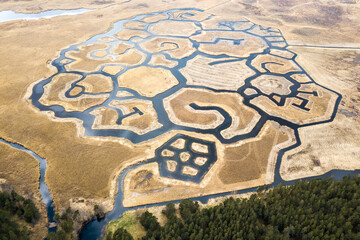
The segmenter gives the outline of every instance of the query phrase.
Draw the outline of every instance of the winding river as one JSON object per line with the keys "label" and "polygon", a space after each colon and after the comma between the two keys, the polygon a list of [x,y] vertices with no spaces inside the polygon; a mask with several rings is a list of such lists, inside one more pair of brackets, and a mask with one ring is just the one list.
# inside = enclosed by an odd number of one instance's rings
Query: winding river
{"label": "winding river", "polygon": [[0,138],[0,142],[6,144],[15,149],[23,151],[29,154],[35,158],[39,163],[40,174],[39,183],[39,189],[42,201],[45,203],[46,207],[48,220],[49,224],[48,231],[51,232],[55,232],[57,228],[55,222],[54,218],[55,212],[54,208],[53,199],[48,187],[45,182],[45,176],[47,167],[47,163],[46,159],[42,158],[37,154],[29,149],[26,148],[22,145],[15,143],[9,142],[2,138]]}

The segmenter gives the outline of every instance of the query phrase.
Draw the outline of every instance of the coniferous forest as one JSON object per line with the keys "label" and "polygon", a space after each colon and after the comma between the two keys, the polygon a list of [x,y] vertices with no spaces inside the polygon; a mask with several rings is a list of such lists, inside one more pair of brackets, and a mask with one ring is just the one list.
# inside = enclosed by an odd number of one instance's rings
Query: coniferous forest
{"label": "coniferous forest", "polygon": [[4,192],[0,192],[0,240],[7,240],[28,239],[29,237],[28,230],[25,225],[18,223],[23,220],[28,223],[33,223],[37,221],[40,216],[39,212],[34,203],[30,199],[26,199],[18,194],[14,190],[10,193]]}
{"label": "coniferous forest", "polygon": [[[279,185],[272,189],[262,187],[248,199],[239,199],[229,198],[219,205],[200,209],[198,203],[190,200],[182,200],[177,210],[172,203],[167,204],[166,209],[162,212],[167,218],[167,223],[161,227],[155,216],[147,211],[140,216],[140,222],[147,232],[143,240],[167,239],[184,240],[189,239],[193,240],[202,239],[242,239],[247,240],[260,239],[312,239],[316,240],[331,239],[360,239],[360,178],[347,176],[340,180],[334,180],[329,178],[306,181],[299,181],[290,186]],[[116,239],[132,239],[125,229],[118,229],[117,233],[107,236],[107,240]]]}

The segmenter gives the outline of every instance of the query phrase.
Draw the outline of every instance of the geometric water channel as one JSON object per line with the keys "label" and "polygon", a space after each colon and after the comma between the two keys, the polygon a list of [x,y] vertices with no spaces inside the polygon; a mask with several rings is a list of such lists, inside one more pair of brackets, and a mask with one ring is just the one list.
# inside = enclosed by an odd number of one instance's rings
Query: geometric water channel
{"label": "geometric water channel", "polygon": [[[140,143],[152,139],[172,130],[192,131],[216,136],[223,143],[231,143],[257,135],[267,120],[273,120],[293,128],[320,123],[331,119],[336,111],[322,111],[311,114],[302,121],[288,118],[292,115],[306,115],[313,108],[317,108],[317,102],[336,98],[339,102],[339,95],[331,91],[327,92],[331,96],[319,97],[318,92],[327,90],[314,82],[311,78],[295,60],[296,54],[286,49],[287,43],[279,30],[262,27],[247,20],[231,21],[217,21],[216,16],[210,15],[202,15],[202,10],[192,9],[183,9],[137,16],[133,19],[118,21],[109,32],[97,35],[83,43],[74,45],[61,51],[60,56],[51,63],[57,68],[57,73],[35,85],[31,96],[32,104],[42,111],[51,111],[59,118],[77,118],[83,121],[85,136],[119,137],[127,139],[134,143]],[[226,134],[236,124],[234,117],[224,108],[231,95],[243,97],[243,104],[255,110],[261,117],[252,121],[253,125],[247,131],[232,135]],[[186,114],[195,113],[195,118],[203,118],[202,112],[211,112],[219,118],[209,124],[183,116],[186,109]],[[148,75],[155,75],[158,80],[149,86],[150,79],[139,79],[135,73],[142,71]],[[200,97],[182,106],[174,106],[192,92]],[[209,102],[208,98],[215,97],[215,93],[223,93],[227,95],[224,103]],[[232,74],[219,79],[214,74],[224,74],[224,70]],[[149,121],[143,126],[136,125],[135,117],[140,121]],[[200,76],[194,71],[202,71],[209,71],[209,75]],[[94,85],[94,78],[99,82]],[[201,98],[205,100],[196,104]]]}
{"label": "geometric water channel", "polygon": [[[115,22],[112,29],[61,51],[60,56],[51,63],[58,70],[54,75],[35,84],[30,99],[33,105],[41,111],[51,111],[57,119],[82,120],[82,135],[87,136],[120,138],[135,144],[162,142],[155,150],[155,156],[125,169],[120,175],[114,209],[103,220],[90,222],[81,233],[81,239],[97,239],[106,223],[119,217],[124,211],[141,207],[137,206],[125,207],[123,201],[135,190],[124,184],[126,177],[135,175],[142,168],[149,172],[144,179],[135,184],[135,189],[151,177],[169,182],[170,190],[176,192],[177,186],[174,181],[191,183],[194,191],[207,189],[201,185],[206,177],[210,186],[215,180],[210,171],[218,173],[223,189],[217,194],[210,194],[211,189],[195,199],[206,202],[209,198],[227,195],[238,189],[235,185],[242,180],[229,178],[234,174],[252,168],[264,175],[269,174],[272,178],[258,182],[256,186],[271,183],[275,185],[283,181],[279,172],[281,160],[285,152],[301,145],[298,128],[329,122],[334,119],[341,95],[316,83],[296,61],[297,54],[287,49],[288,44],[279,30],[261,26],[244,19],[230,21],[197,9],[176,9],[147,14]],[[325,175],[336,173],[338,177],[350,172],[344,171],[333,171]],[[264,152],[264,156],[252,157],[255,150]],[[148,206],[164,204],[171,200],[165,199],[164,203],[138,204]],[[254,186],[237,192],[254,191]],[[234,161],[234,156],[241,159],[241,163]],[[160,190],[150,194],[161,194]],[[187,196],[178,196],[176,200]]]}

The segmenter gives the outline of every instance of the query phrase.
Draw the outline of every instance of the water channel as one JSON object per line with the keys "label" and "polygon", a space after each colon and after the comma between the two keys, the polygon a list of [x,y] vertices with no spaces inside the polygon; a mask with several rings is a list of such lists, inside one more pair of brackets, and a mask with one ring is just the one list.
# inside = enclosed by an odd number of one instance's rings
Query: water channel
{"label": "water channel", "polygon": [[[228,55],[210,55],[198,51],[199,43],[190,39],[196,50],[193,54],[180,60],[172,58],[169,54],[163,53],[168,60],[177,61],[177,66],[173,68],[163,67],[172,73],[177,79],[179,84],[153,98],[147,98],[132,90],[118,87],[117,77],[123,72],[113,76],[102,71],[103,67],[97,72],[87,73],[76,71],[67,71],[62,60],[75,61],[66,56],[66,52],[77,50],[79,46],[99,42],[102,37],[112,37],[115,33],[124,28],[123,24],[130,20],[121,20],[113,24],[113,28],[109,32],[97,35],[83,43],[74,45],[61,51],[60,56],[51,63],[57,68],[58,73],[36,84],[30,98],[34,106],[43,111],[52,111],[58,118],[77,118],[83,121],[86,136],[102,136],[125,137],[134,143],[146,141],[174,129],[215,135],[223,143],[232,143],[240,140],[257,136],[263,126],[267,121],[272,120],[293,129],[297,140],[295,144],[280,151],[276,162],[274,182],[270,185],[273,187],[281,183],[293,185],[294,181],[284,181],[281,177],[279,171],[283,154],[287,151],[297,147],[301,144],[298,132],[299,127],[308,126],[333,121],[341,99],[341,95],[327,88],[338,96],[331,118],[327,120],[301,125],[295,124],[285,119],[270,115],[250,103],[251,99],[262,94],[271,97],[261,92],[261,90],[251,85],[251,81],[262,74],[251,65],[252,60],[260,54],[270,54],[270,49],[286,49],[287,45],[285,40],[279,41],[284,43],[286,47],[278,47],[279,40],[274,41],[265,36],[255,35],[263,40],[269,47],[260,53],[255,53],[246,58],[234,58],[225,61],[245,61],[247,66],[256,73],[252,76],[245,80],[245,84],[236,91],[222,91],[240,94],[244,99],[244,104],[254,109],[260,114],[261,118],[251,132],[226,139],[219,133],[230,126],[232,122],[231,116],[221,108],[211,106],[207,107],[202,107],[192,104],[192,109],[217,111],[225,118],[224,122],[214,129],[199,129],[175,124],[171,122],[164,107],[163,99],[171,95],[180,89],[189,87],[186,83],[186,78],[178,71],[185,66],[188,61],[199,55],[213,59],[215,64],[222,64],[225,58],[229,59]],[[129,130],[121,129],[93,129],[94,116],[89,113],[100,106],[93,107],[82,112],[67,112],[61,105],[54,105],[50,106],[44,105],[39,101],[44,93],[44,86],[51,82],[54,76],[61,73],[72,73],[82,75],[80,80],[72,84],[72,88],[76,87],[76,84],[90,74],[101,74],[112,78],[114,86],[114,91],[110,93],[110,97],[101,105],[108,107],[110,102],[115,99],[120,100],[135,98],[151,101],[158,115],[162,127],[145,134],[141,135]],[[85,225],[80,234],[80,239],[94,240],[102,237],[105,225],[110,221],[118,219],[126,211],[146,207],[159,206],[168,203],[164,202],[127,208],[122,205],[123,197],[123,181],[130,170],[151,162],[159,162],[160,158],[156,157],[149,160],[127,168],[122,172],[117,182],[118,186],[118,192],[115,198],[114,210],[106,214],[105,218],[99,221],[95,219]],[[54,212],[51,195],[44,181],[46,166],[46,160],[20,145],[11,143],[1,140],[15,148],[25,151],[34,156],[40,162],[40,191],[48,210],[49,222],[53,222]],[[300,84],[291,78],[291,74],[305,74],[311,79],[302,67],[295,62],[296,53],[292,59],[302,71],[283,74],[278,74],[269,72],[265,74],[284,77],[292,83],[291,93],[286,96],[280,96],[283,102],[286,97],[296,97]],[[145,51],[140,47],[141,43],[155,36],[148,29],[148,24],[144,31],[148,33],[149,37],[141,40],[133,38],[123,42],[133,44],[140,51],[147,55],[146,59],[142,64],[135,67],[147,66],[153,54]],[[192,199],[204,203],[212,198],[255,191],[257,187],[241,190],[199,197]],[[334,176],[335,179],[339,179],[346,175],[360,174],[360,170],[352,171],[334,170],[318,177]],[[199,22],[188,18],[192,14],[184,14],[177,21],[185,21],[193,23],[200,28],[195,34],[199,34],[203,30]],[[222,22],[223,31],[235,31],[233,22]],[[133,97],[117,97],[116,92],[121,90],[131,92]],[[180,10],[202,11],[198,9],[177,9],[164,12],[171,20],[171,13]],[[192,179],[175,172],[173,177],[188,181]],[[155,15],[157,13],[136,16],[132,21],[141,21],[143,17]],[[256,94],[249,96],[244,93],[247,88],[255,89]],[[243,31],[253,36],[252,29],[259,26],[255,24]],[[202,86],[190,86],[194,88],[200,88],[220,92],[216,90]],[[123,66],[125,71],[134,67]],[[234,45],[239,45],[241,41],[234,41]],[[204,169],[200,171],[202,175],[207,174]],[[274,33],[278,33],[270,29],[265,30]],[[173,37],[168,34],[161,37]],[[277,37],[282,38],[280,31]],[[120,117],[117,123],[122,124]],[[308,180],[316,177],[310,177],[303,180]],[[171,174],[163,172],[171,178]],[[297,106],[301,108],[307,104]],[[216,44],[216,42],[207,44]],[[48,229],[52,231],[57,229]]]}
{"label": "water channel", "polygon": [[39,163],[40,174],[39,183],[39,190],[41,197],[42,200],[46,206],[48,220],[49,224],[48,231],[51,232],[55,232],[57,228],[54,219],[55,213],[52,195],[51,194],[47,185],[45,182],[45,176],[47,167],[47,163],[46,159],[40,157],[39,155],[32,151],[19,144],[15,143],[9,142],[2,138],[0,138],[0,142],[6,144],[15,149],[23,151],[29,154],[35,158]]}

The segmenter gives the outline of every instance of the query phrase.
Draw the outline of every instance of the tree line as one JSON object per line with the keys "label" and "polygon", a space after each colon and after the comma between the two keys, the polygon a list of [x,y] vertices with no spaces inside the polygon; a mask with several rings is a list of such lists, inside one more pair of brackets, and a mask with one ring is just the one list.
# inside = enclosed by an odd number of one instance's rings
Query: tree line
{"label": "tree line", "polygon": [[[298,181],[294,184],[289,186],[279,185],[271,189],[266,186],[258,188],[258,192],[247,199],[229,198],[217,206],[200,208],[198,203],[190,200],[184,200],[180,202],[178,209],[170,202],[162,212],[167,218],[167,223],[162,227],[155,216],[146,210],[138,219],[146,231],[146,235],[141,239],[146,240],[189,240],[212,239],[246,240],[301,239],[312,239],[316,240],[331,239],[360,239],[360,176],[347,176],[340,180],[335,180],[331,178],[315,179],[308,181]],[[111,236],[107,236],[107,240],[134,239],[125,229],[120,228]]]}
{"label": "tree line", "polygon": [[23,220],[28,223],[35,223],[39,219],[40,215],[38,210],[32,200],[26,199],[14,191],[9,192],[0,192],[0,240],[14,240],[21,239],[21,240],[29,238],[29,233],[26,227],[19,223],[19,220]]}
{"label": "tree line", "polygon": [[72,233],[74,229],[73,225],[75,220],[76,220],[79,215],[79,210],[73,211],[69,206],[61,215],[57,213],[55,214],[54,218],[57,223],[57,231],[55,232],[49,232],[47,236],[47,240],[69,240],[74,239],[73,235]]}

